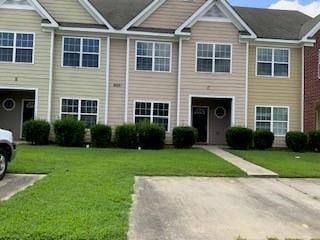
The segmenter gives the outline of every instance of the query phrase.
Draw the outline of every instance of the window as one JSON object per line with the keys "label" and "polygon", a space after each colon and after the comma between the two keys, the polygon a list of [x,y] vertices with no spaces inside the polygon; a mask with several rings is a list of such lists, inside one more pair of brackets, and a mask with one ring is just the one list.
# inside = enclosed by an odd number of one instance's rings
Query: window
{"label": "window", "polygon": [[289,49],[267,48],[257,48],[257,75],[260,76],[284,77],[288,77],[289,75]]}
{"label": "window", "polygon": [[67,99],[63,98],[61,101],[61,119],[63,119],[69,117],[76,118],[74,119],[80,120],[86,123],[87,127],[89,127],[96,124],[97,123],[98,107],[98,101],[96,100],[74,99]]}
{"label": "window", "polygon": [[197,72],[201,72],[224,73],[230,73],[231,71],[231,45],[229,44],[212,44],[198,43],[197,46]]}
{"label": "window", "polygon": [[171,70],[171,51],[172,47],[171,43],[146,42],[137,41],[136,46],[136,70],[148,71],[161,72],[170,72]]}
{"label": "window", "polygon": [[81,38],[69,37],[63,37],[63,66],[80,67],[95,68],[99,67],[100,39]]}
{"label": "window", "polygon": [[157,124],[161,126],[167,131],[169,131],[169,103],[155,102],[136,102],[135,105],[135,123],[146,121]]}
{"label": "window", "polygon": [[287,107],[263,107],[259,106],[257,107],[256,108],[256,130],[268,130],[272,131],[275,135],[276,136],[285,136],[288,131],[289,119],[289,108]]}
{"label": "window", "polygon": [[28,33],[18,33],[4,32],[0,32],[0,62],[23,63],[33,63],[34,39],[34,34]]}

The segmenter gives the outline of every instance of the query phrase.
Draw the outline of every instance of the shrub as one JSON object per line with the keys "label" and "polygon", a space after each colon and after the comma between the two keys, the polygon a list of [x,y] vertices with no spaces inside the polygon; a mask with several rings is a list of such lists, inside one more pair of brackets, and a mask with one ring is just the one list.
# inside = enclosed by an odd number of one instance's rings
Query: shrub
{"label": "shrub", "polygon": [[43,120],[32,120],[25,123],[24,122],[23,129],[23,135],[28,142],[35,145],[45,145],[49,143],[50,125],[47,121]]}
{"label": "shrub", "polygon": [[313,131],[308,134],[308,139],[309,137],[308,144],[309,148],[313,151],[320,151],[320,131]]}
{"label": "shrub", "polygon": [[196,143],[197,135],[197,131],[195,128],[189,127],[175,127],[173,131],[173,144],[175,147],[176,148],[190,148]]}
{"label": "shrub", "polygon": [[94,126],[91,129],[91,139],[93,146],[100,148],[105,148],[111,145],[112,130],[111,127],[105,125],[99,124]]}
{"label": "shrub", "polygon": [[248,150],[251,146],[252,148],[253,138],[253,132],[251,129],[240,127],[230,127],[226,132],[226,140],[228,145],[232,148],[238,150]]}
{"label": "shrub", "polygon": [[261,150],[265,150],[272,147],[274,142],[274,140],[275,138],[273,133],[267,130],[259,130],[254,133],[254,147],[257,149]]}
{"label": "shrub", "polygon": [[124,124],[126,125],[119,126],[116,128],[115,133],[115,141],[117,146],[123,148],[133,149],[138,147],[138,142],[137,129],[135,125],[133,124]]}
{"label": "shrub", "polygon": [[300,152],[306,149],[307,144],[308,140],[308,136],[304,133],[300,132],[288,132],[286,135],[286,141],[287,147],[291,150],[295,152]]}
{"label": "shrub", "polygon": [[165,129],[160,126],[156,124],[151,124],[148,122],[144,122],[136,125],[139,136],[139,142],[140,146],[144,149],[161,149],[164,147],[166,134]]}
{"label": "shrub", "polygon": [[71,118],[66,118],[62,120],[57,120],[54,124],[54,130],[56,138],[56,143],[61,146],[72,147],[79,147],[83,146],[84,143],[85,127],[84,123],[75,119]]}

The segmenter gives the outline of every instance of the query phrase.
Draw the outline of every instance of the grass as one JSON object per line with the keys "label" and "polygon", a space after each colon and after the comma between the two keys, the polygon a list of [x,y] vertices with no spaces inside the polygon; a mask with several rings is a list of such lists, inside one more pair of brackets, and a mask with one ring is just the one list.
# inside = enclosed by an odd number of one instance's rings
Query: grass
{"label": "grass", "polygon": [[19,173],[48,173],[47,177],[25,191],[18,194],[8,201],[0,203],[0,240],[20,239],[37,240],[105,239],[121,240],[127,239],[128,223],[128,217],[132,201],[134,177],[139,175],[150,176],[245,176],[242,171],[217,157],[201,149],[182,150],[168,149],[157,151],[145,151],[110,149],[105,150],[91,149],[74,149],[60,148],[51,146],[45,147],[19,146],[17,158],[10,166],[10,172]]}
{"label": "grass", "polygon": [[247,151],[239,151],[231,150],[229,151],[251,162],[273,171],[277,173],[282,177],[287,177],[291,178],[295,177],[300,178],[316,178],[320,177],[320,153],[307,152],[305,153],[298,153],[290,152],[286,150],[277,150],[257,151],[253,150]]}

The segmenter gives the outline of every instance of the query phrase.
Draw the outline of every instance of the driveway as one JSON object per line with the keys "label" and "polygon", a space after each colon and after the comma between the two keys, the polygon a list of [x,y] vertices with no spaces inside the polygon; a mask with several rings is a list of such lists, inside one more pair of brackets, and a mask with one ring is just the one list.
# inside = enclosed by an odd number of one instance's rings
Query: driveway
{"label": "driveway", "polygon": [[14,195],[19,192],[24,190],[30,186],[31,186],[37,181],[45,177],[46,175],[26,174],[7,174],[4,179],[0,182],[0,201],[3,201],[8,200]]}
{"label": "driveway", "polygon": [[247,178],[200,178],[136,177],[134,203],[130,219],[129,240],[225,240],[242,238],[250,240],[256,240],[276,237],[280,239],[291,238],[305,239],[320,238],[320,180],[314,179],[269,179]]}

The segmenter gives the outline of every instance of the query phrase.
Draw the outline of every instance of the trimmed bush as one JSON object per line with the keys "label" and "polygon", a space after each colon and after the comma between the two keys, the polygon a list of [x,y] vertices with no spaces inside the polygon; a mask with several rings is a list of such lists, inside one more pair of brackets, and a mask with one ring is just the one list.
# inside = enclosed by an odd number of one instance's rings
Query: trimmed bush
{"label": "trimmed bush", "polygon": [[139,136],[139,142],[140,146],[144,149],[161,149],[164,147],[166,134],[165,136],[165,131],[163,128],[156,124],[151,124],[148,122],[145,122],[141,123],[136,125],[136,126]]}
{"label": "trimmed bush", "polygon": [[248,150],[251,146],[252,148],[253,138],[253,132],[251,129],[240,127],[230,127],[226,132],[226,139],[227,143],[232,149],[241,150]]}
{"label": "trimmed bush", "polygon": [[115,141],[117,146],[121,148],[133,149],[138,148],[138,134],[136,126],[133,124],[124,124],[126,125],[119,126],[116,128],[115,133]]}
{"label": "trimmed bush", "polygon": [[305,133],[299,132],[288,132],[286,135],[286,141],[287,147],[291,150],[295,152],[300,152],[306,149],[308,141],[308,137]]}
{"label": "trimmed bush", "polygon": [[56,138],[56,143],[61,146],[72,147],[82,147],[84,144],[85,127],[84,123],[73,118],[66,118],[62,120],[57,120],[54,124],[54,130]]}
{"label": "trimmed bush", "polygon": [[310,149],[310,150],[315,151],[320,151],[320,131],[312,131],[314,132],[310,132],[308,135],[309,140],[308,141],[308,145]]}
{"label": "trimmed bush", "polygon": [[182,149],[183,148],[190,148],[196,143],[197,137],[197,131],[195,128],[189,127],[175,127],[173,131],[173,144],[175,147],[176,148]]}
{"label": "trimmed bush", "polygon": [[265,150],[272,147],[275,139],[274,135],[271,131],[265,130],[259,130],[254,133],[254,147],[257,149],[261,150]]}
{"label": "trimmed bush", "polygon": [[94,126],[91,129],[91,140],[94,147],[101,148],[105,148],[109,146],[110,146],[111,142],[112,134],[112,130],[110,126],[99,124]]}
{"label": "trimmed bush", "polygon": [[47,121],[43,120],[32,120],[25,123],[24,122],[23,129],[23,135],[27,141],[34,145],[46,145],[49,143],[50,125]]}

